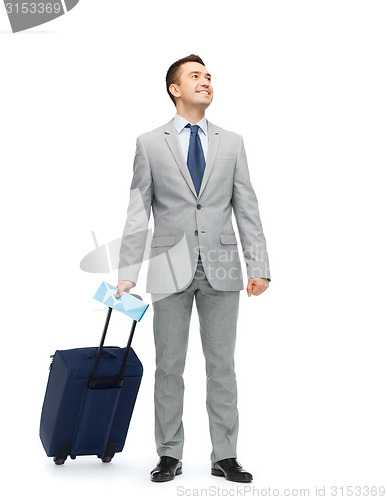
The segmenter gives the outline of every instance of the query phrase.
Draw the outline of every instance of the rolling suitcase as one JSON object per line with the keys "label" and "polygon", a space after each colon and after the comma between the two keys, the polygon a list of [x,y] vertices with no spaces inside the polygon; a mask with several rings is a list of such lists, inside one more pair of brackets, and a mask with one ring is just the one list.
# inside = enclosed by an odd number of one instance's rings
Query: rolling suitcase
{"label": "rolling suitcase", "polygon": [[131,344],[137,321],[133,320],[128,342],[126,348],[112,347],[103,347],[112,311],[109,307],[99,347],[57,350],[53,356],[40,420],[40,438],[47,455],[54,458],[55,464],[62,465],[69,455],[73,460],[80,455],[96,455],[104,462],[110,462],[116,452],[122,452],[142,377],[143,369],[141,362],[131,347]]}

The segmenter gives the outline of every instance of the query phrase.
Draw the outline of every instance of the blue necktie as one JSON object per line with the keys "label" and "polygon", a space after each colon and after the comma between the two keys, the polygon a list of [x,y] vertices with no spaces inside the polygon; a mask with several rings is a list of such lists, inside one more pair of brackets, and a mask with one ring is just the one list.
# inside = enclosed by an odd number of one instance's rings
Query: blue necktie
{"label": "blue necktie", "polygon": [[199,194],[201,184],[204,172],[206,162],[205,161],[204,155],[200,138],[198,133],[199,129],[198,125],[187,124],[186,127],[191,129],[191,133],[187,161],[187,165],[190,172],[191,176],[197,195]]}

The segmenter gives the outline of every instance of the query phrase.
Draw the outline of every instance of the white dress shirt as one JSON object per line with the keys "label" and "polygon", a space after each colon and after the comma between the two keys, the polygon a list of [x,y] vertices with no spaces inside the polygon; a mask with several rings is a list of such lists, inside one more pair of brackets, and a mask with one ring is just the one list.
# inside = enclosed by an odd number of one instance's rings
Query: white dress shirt
{"label": "white dress shirt", "polygon": [[[184,159],[187,163],[187,161],[189,146],[191,131],[189,128],[185,128],[189,121],[176,114],[174,117],[174,123],[178,136]],[[205,160],[207,159],[208,145],[208,126],[206,117],[203,117],[196,125],[200,126],[199,127],[199,135],[201,142]]]}

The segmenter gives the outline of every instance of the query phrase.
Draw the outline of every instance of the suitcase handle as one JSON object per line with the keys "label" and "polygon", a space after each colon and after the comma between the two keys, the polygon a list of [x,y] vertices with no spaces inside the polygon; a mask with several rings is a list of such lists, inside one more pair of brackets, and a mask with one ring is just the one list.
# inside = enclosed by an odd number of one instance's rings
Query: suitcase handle
{"label": "suitcase handle", "polygon": [[[113,308],[109,307],[100,343],[98,350],[96,359],[91,377],[88,384],[88,388],[94,389],[98,384],[103,385],[109,385],[114,384],[118,388],[122,387],[123,383],[123,379],[125,368],[137,322],[138,321],[134,320],[133,321],[129,337],[118,377],[114,379],[97,379],[97,373],[100,360],[106,336],[107,330],[109,325],[110,319],[112,313],[112,309]],[[134,295],[141,300],[142,300],[140,296]]]}

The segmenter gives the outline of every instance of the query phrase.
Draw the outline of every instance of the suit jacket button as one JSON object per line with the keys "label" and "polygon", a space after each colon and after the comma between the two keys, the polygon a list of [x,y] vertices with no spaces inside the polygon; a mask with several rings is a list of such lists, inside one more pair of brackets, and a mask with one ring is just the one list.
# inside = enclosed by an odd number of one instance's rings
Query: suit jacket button
{"label": "suit jacket button", "polygon": [[194,234],[197,236],[198,234],[198,230],[195,230]]}
{"label": "suit jacket button", "polygon": [[197,208],[199,211],[202,207],[199,203],[196,208]]}

